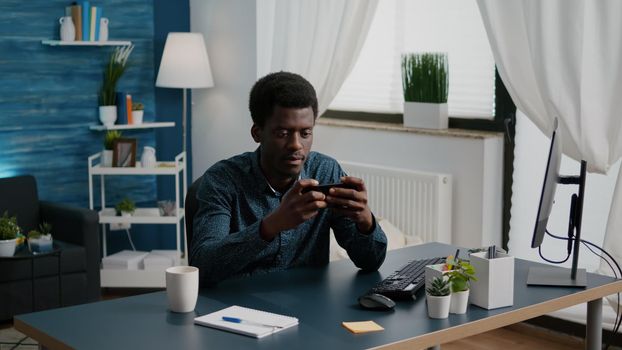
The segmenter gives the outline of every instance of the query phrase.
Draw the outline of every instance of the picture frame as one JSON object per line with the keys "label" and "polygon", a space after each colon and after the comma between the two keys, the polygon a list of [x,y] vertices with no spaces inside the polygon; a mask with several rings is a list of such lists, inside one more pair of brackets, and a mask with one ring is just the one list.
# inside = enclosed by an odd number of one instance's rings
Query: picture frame
{"label": "picture frame", "polygon": [[120,138],[115,140],[113,146],[113,167],[136,167],[136,156],[137,140],[132,138]]}

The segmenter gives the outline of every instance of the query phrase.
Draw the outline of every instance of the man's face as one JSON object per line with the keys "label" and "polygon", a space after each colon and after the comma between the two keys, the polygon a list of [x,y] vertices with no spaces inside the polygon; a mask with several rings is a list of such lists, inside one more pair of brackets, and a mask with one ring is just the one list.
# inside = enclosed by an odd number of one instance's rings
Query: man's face
{"label": "man's face", "polygon": [[263,127],[253,125],[251,132],[255,141],[261,144],[261,163],[264,171],[269,177],[286,178],[297,177],[301,171],[309,153],[313,142],[313,129],[315,121],[312,107],[300,108],[287,108],[276,106],[272,114],[266,121]]}

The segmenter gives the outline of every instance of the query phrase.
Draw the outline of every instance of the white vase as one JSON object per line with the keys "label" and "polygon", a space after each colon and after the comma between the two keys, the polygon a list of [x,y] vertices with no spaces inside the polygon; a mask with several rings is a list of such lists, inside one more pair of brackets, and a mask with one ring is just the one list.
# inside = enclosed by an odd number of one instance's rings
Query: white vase
{"label": "white vase", "polygon": [[450,305],[451,297],[450,295],[444,296],[431,296],[426,294],[426,298],[428,314],[430,318],[440,319],[444,319],[448,317]]}
{"label": "white vase", "polygon": [[145,168],[153,168],[155,167],[157,162],[155,152],[155,148],[149,146],[145,146],[142,153],[141,158],[141,166]]}
{"label": "white vase", "polygon": [[108,18],[103,18],[103,16],[100,20],[99,40],[100,41],[107,41],[108,39],[109,34],[108,31],[108,26],[109,22]]}
{"label": "white vase", "polygon": [[469,295],[469,290],[457,292],[451,294],[450,308],[449,312],[455,314],[462,314],[466,313],[468,305]]}
{"label": "white vase", "polygon": [[102,124],[103,124],[108,127],[113,126],[117,119],[117,106],[113,105],[108,105],[106,106],[99,106],[99,118]]}
{"label": "white vase", "polygon": [[0,240],[0,257],[10,257],[14,255],[16,247],[17,239],[17,238],[13,239],[5,240]]}
{"label": "white vase", "polygon": [[143,119],[144,111],[142,110],[133,110],[132,113],[132,124],[137,124],[135,125],[141,124],[143,123]]}
{"label": "white vase", "polygon": [[64,16],[66,17],[62,17],[59,19],[60,27],[60,37],[61,41],[74,41],[75,39],[75,27],[73,23],[72,18],[71,16]]}
{"label": "white vase", "polygon": [[104,167],[112,167],[113,153],[113,151],[104,149],[101,154],[101,166]]}
{"label": "white vase", "polygon": [[448,114],[447,103],[440,104],[436,103],[404,102],[404,107],[403,122],[404,126],[410,127],[434,129],[447,129],[448,125]]}

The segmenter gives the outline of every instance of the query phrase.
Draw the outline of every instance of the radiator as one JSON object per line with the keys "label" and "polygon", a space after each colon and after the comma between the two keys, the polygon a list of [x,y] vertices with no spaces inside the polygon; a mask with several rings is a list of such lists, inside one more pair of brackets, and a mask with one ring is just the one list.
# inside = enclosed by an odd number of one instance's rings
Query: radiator
{"label": "radiator", "polygon": [[452,217],[452,177],[448,174],[431,173],[350,162],[339,162],[348,175],[364,179],[368,194],[368,204],[375,216],[386,218],[405,234],[419,237],[426,242],[436,242],[451,243]]}

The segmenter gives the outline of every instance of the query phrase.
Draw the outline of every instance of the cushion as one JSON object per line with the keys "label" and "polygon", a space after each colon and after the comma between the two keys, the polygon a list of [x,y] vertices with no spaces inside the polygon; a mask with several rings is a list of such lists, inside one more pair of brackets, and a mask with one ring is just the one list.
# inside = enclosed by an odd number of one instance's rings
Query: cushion
{"label": "cushion", "polygon": [[[389,220],[382,218],[376,218],[378,224],[384,232],[387,238],[387,250],[393,250],[408,246],[417,245],[423,243],[422,239],[420,237],[416,236],[405,235],[401,230],[394,225]],[[348,258],[347,251],[338,245],[331,228],[330,237],[330,247],[329,260],[332,261]]]}

